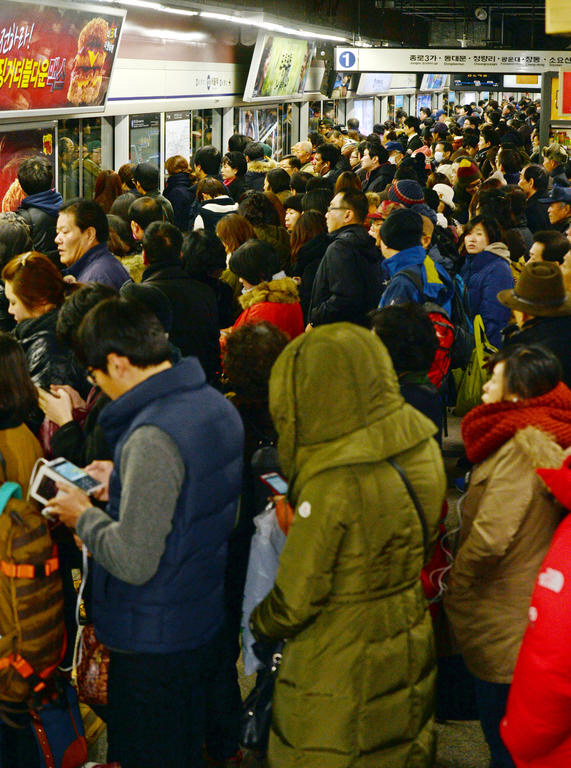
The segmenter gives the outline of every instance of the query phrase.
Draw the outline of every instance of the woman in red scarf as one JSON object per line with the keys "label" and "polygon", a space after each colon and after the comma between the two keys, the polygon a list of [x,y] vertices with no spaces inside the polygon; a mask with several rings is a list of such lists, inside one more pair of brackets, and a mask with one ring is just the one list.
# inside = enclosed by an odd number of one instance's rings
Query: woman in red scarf
{"label": "woman in red scarf", "polygon": [[462,421],[462,433],[468,457],[474,464],[467,493],[462,500],[462,519],[459,547],[451,573],[445,607],[455,636],[466,663],[475,678],[478,711],[495,768],[512,768],[514,764],[499,736],[499,724],[504,712],[518,652],[526,626],[529,603],[536,576],[562,514],[562,509],[553,499],[535,473],[537,467],[559,467],[563,459],[563,450],[571,445],[571,392],[561,381],[561,366],[552,353],[540,347],[517,346],[499,353],[493,358],[493,376],[485,386],[481,405],[471,411]]}

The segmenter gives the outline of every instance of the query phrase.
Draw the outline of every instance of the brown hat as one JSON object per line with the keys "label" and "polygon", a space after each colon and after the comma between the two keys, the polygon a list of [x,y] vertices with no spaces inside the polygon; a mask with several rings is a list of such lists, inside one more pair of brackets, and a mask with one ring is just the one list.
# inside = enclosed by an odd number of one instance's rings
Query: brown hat
{"label": "brown hat", "polygon": [[533,262],[525,265],[515,288],[500,291],[497,295],[498,300],[506,306],[534,316],[560,316],[571,315],[571,295],[566,294],[561,271],[558,264],[554,262]]}
{"label": "brown hat", "polygon": [[547,158],[560,164],[564,164],[568,161],[568,156],[566,148],[557,142],[553,142],[547,147],[543,148],[542,152],[543,156]]}

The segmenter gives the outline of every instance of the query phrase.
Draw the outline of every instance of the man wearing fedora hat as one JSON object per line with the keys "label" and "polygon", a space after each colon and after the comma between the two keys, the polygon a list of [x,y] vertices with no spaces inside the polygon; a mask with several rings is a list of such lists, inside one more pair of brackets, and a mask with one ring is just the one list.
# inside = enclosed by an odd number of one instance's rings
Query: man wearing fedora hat
{"label": "man wearing fedora hat", "polygon": [[526,264],[514,289],[501,290],[497,295],[500,302],[513,310],[520,331],[510,335],[507,346],[512,344],[535,345],[539,344],[548,348],[559,358],[563,371],[562,379],[567,386],[571,386],[571,295],[566,293],[561,270],[556,262],[533,262]]}

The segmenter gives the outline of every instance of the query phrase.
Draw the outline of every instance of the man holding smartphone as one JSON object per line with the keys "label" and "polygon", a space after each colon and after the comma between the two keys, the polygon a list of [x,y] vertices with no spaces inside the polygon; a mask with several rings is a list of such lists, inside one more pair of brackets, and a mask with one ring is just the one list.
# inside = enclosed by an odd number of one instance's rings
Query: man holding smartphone
{"label": "man holding smartphone", "polygon": [[227,541],[234,523],[241,478],[243,430],[238,413],[225,398],[208,385],[197,358],[186,358],[173,367],[166,335],[156,316],[137,302],[112,297],[98,304],[86,316],[78,332],[89,374],[111,399],[99,419],[114,454],[114,462],[93,462],[86,469],[104,485],[105,511],[94,508],[88,496],[79,489],[58,483],[60,493],[49,501],[51,513],[76,531],[93,558],[93,621],[97,638],[110,648],[108,725],[109,759],[119,761],[124,768],[193,768],[202,764],[205,686],[216,655],[224,617],[224,581]]}

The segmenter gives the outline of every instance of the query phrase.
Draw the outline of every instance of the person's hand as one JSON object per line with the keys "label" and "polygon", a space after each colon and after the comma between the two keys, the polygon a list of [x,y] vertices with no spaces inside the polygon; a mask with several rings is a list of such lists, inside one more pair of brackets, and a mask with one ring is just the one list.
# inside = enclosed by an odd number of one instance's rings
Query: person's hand
{"label": "person's hand", "polygon": [[306,325],[305,332],[308,332],[312,330],[314,326],[310,323],[309,323]]}
{"label": "person's hand", "polygon": [[56,496],[49,500],[46,506],[46,510],[49,514],[65,524],[69,528],[75,529],[77,521],[82,513],[93,506],[93,505],[88,495],[78,487],[70,485],[64,482],[60,483],[55,483],[58,490]]}
{"label": "person's hand", "polygon": [[64,391],[70,395],[73,409],[80,408],[86,408],[87,406],[86,402],[79,393],[78,391],[69,385],[61,384],[52,384],[50,387],[50,391],[53,395],[60,391]]}
{"label": "person's hand", "polygon": [[109,497],[109,482],[110,476],[113,470],[113,462],[106,460],[95,460],[85,467],[84,470],[102,484],[103,488],[93,493],[94,497],[101,501],[108,501]]}
{"label": "person's hand", "polygon": [[72,275],[64,275],[63,278],[64,282],[69,283],[75,283],[77,282],[76,278]]}
{"label": "person's hand", "polygon": [[39,406],[49,420],[60,426],[73,421],[73,410],[72,401],[69,393],[62,389],[58,391],[50,392],[38,387],[39,402]]}

